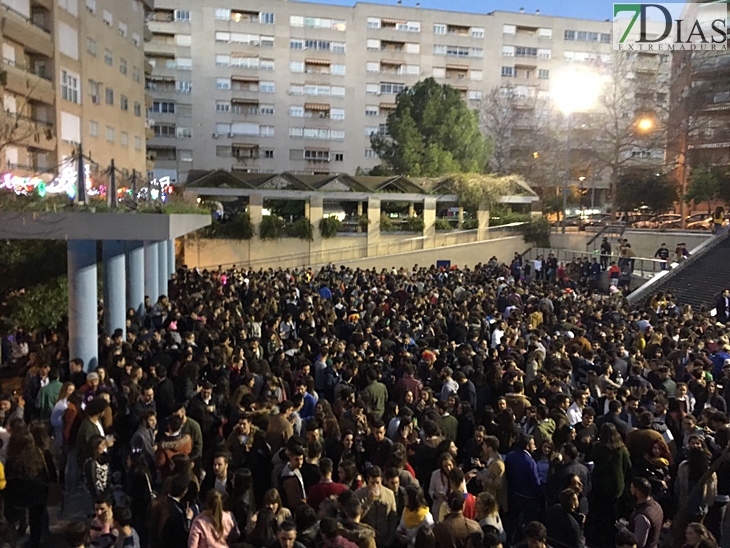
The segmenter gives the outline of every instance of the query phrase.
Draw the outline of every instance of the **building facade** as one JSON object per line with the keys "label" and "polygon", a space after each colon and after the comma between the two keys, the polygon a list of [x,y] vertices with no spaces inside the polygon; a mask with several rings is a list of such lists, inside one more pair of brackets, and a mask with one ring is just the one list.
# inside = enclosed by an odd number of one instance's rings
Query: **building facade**
{"label": "building facade", "polygon": [[145,10],[151,8],[151,0],[0,0],[2,59],[1,68],[5,75],[3,94],[4,129],[0,134],[3,150],[0,156],[4,172],[20,177],[39,176],[49,180],[70,165],[69,159],[76,155],[80,144],[94,166],[105,169],[114,158],[118,169],[143,173],[146,169],[145,144],[146,139],[144,54]]}
{"label": "building facade", "polygon": [[428,76],[456,87],[474,107],[493,88],[509,84],[526,97],[548,92],[552,78],[570,64],[611,58],[611,23],[545,16],[540,14],[494,12],[484,15],[359,3],[352,8],[275,0],[251,0],[244,5],[230,0],[157,0],[147,20],[153,38],[144,46],[153,68],[147,83],[154,102],[147,116],[155,136],[146,143],[155,163],[153,175],[184,182],[190,169],[232,169],[263,173],[286,171],[297,173],[355,173],[359,167],[367,170],[380,162],[370,147],[370,133],[386,131],[386,117],[395,107],[396,94]]}

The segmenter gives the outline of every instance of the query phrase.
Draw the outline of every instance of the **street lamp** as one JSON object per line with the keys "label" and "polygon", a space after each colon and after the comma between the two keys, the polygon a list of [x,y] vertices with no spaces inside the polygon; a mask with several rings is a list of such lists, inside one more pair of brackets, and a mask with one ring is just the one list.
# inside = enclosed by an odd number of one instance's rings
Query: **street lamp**
{"label": "street lamp", "polygon": [[551,94],[558,107],[567,117],[566,167],[563,182],[562,233],[566,233],[566,219],[568,184],[570,176],[570,150],[572,123],[572,113],[584,111],[592,107],[600,93],[602,85],[602,78],[596,73],[572,69],[559,75],[553,81]]}
{"label": "street lamp", "polygon": [[642,132],[647,132],[651,130],[654,126],[654,121],[650,118],[645,117],[640,119],[637,124],[638,129]]}

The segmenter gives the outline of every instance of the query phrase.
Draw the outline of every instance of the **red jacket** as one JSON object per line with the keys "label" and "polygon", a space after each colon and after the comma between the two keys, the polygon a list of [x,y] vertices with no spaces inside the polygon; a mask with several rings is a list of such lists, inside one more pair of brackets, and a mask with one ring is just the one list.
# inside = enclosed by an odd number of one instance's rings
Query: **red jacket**
{"label": "red jacket", "polygon": [[348,489],[346,485],[334,482],[324,482],[320,481],[320,482],[310,487],[307,496],[307,503],[316,510],[318,510],[321,503],[328,498],[332,496],[339,497],[340,494]]}

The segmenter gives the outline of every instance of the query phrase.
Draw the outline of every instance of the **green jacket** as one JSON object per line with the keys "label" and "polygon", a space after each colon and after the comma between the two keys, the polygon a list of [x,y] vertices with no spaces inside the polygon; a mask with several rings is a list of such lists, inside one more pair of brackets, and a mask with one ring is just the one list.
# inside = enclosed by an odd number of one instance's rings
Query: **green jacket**
{"label": "green jacket", "polygon": [[57,401],[63,384],[58,380],[51,380],[48,385],[42,388],[41,389],[36,400],[36,405],[40,410],[40,419],[50,419],[52,410]]}
{"label": "green jacket", "polygon": [[186,417],[186,421],[182,428],[182,435],[189,434],[192,440],[192,450],[189,456],[192,461],[201,457],[202,457],[203,447],[203,441],[201,428],[198,422],[189,417]]}
{"label": "green jacket", "polygon": [[440,417],[440,424],[443,436],[448,440],[455,441],[457,436],[458,428],[458,420],[454,416],[450,415]]}
{"label": "green jacket", "polygon": [[604,444],[600,443],[593,448],[592,456],[594,463],[594,470],[592,478],[592,490],[593,494],[599,497],[605,497],[613,499],[619,499],[623,494],[625,487],[626,479],[631,467],[631,462],[628,450],[624,447],[617,449],[610,449]]}
{"label": "green jacket", "polygon": [[91,422],[90,418],[86,416],[81,423],[78,430],[76,440],[76,445],[78,462],[83,465],[87,458],[91,456],[92,450],[91,446],[89,442],[95,435],[102,435],[100,431],[95,424]]}
{"label": "green jacket", "polygon": [[370,401],[370,406],[374,415],[381,419],[384,413],[386,404],[389,398],[387,388],[382,382],[375,381],[370,384],[362,391],[362,395],[366,396]]}

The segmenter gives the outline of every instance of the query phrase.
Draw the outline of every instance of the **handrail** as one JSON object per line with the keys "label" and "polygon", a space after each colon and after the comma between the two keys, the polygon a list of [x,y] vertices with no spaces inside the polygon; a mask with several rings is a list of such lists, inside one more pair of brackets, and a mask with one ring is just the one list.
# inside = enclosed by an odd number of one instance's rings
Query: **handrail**
{"label": "handrail", "polygon": [[626,230],[626,225],[621,223],[617,224],[608,223],[603,226],[600,231],[599,231],[588,241],[586,245],[586,249],[590,249],[594,242],[599,238],[609,231],[609,229],[619,228],[618,237],[620,238]]}
{"label": "handrail", "polygon": [[19,69],[29,74],[32,74],[41,78],[48,81],[52,81],[51,77],[48,76],[43,73],[34,71],[29,67],[24,64],[12,59],[5,57],[1,57],[0,60],[5,64]]}
{"label": "handrail", "polygon": [[695,262],[704,254],[718,245],[730,236],[730,230],[723,230],[721,233],[704,241],[690,252],[690,256],[682,262],[670,264],[673,267],[664,274],[656,276],[648,282],[630,294],[627,299],[629,304],[633,305],[639,302],[657,289],[660,284],[665,282]]}
{"label": "handrail", "polygon": [[52,34],[50,30],[42,26],[32,19],[21,12],[11,7],[4,4],[0,4],[4,9],[11,13],[12,13],[21,18],[28,23],[29,23],[43,31],[48,34]]}

